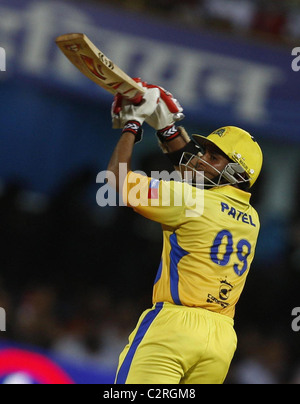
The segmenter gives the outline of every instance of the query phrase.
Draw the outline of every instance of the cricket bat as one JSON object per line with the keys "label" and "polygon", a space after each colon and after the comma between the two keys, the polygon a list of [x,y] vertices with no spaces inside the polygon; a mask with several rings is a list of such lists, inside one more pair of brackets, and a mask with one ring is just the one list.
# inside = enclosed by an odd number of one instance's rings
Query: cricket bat
{"label": "cricket bat", "polygon": [[73,33],[60,36],[56,39],[56,43],[60,49],[73,65],[77,67],[85,76],[107,91],[114,95],[118,93],[122,95],[136,104],[140,103],[143,97],[145,90],[101,52],[87,36],[81,33]]}

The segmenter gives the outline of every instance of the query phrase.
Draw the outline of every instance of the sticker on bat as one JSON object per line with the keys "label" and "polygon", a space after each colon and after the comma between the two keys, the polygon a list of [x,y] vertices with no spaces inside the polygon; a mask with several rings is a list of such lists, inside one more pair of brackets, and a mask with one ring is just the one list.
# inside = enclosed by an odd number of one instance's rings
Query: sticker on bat
{"label": "sticker on bat", "polygon": [[69,51],[73,51],[71,52],[77,53],[81,48],[82,47],[78,44],[73,44],[69,45],[65,45],[65,48]]}
{"label": "sticker on bat", "polygon": [[115,67],[113,62],[104,55],[103,53],[99,52],[99,57],[101,61],[102,61],[104,65],[108,67],[109,69],[114,70]]}
{"label": "sticker on bat", "polygon": [[103,70],[102,72],[101,66],[97,65],[97,68],[93,59],[84,55],[81,55],[81,58],[91,73],[100,79],[104,81],[108,79],[104,76]]}
{"label": "sticker on bat", "polygon": [[108,84],[108,86],[113,88],[114,90],[118,90],[119,88],[119,87],[123,86],[121,85],[125,83],[123,82],[121,82],[117,83],[119,82],[116,82]]}

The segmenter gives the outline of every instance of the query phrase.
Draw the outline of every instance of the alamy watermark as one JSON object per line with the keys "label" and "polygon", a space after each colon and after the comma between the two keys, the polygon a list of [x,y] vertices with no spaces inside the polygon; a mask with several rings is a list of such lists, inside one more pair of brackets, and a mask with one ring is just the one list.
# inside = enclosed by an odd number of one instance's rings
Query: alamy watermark
{"label": "alamy watermark", "polygon": [[6,313],[4,309],[0,307],[0,332],[5,332],[6,330]]}
{"label": "alamy watermark", "polygon": [[300,70],[300,47],[297,47],[292,50],[292,56],[296,56],[295,57],[292,62],[292,70],[295,72],[299,72]]}
{"label": "alamy watermark", "polygon": [[300,330],[300,307],[295,307],[292,312],[292,316],[295,317],[292,322],[292,330],[295,332],[299,332]]}
{"label": "alamy watermark", "polygon": [[[177,171],[170,173],[166,171],[153,171],[149,178],[143,171],[127,172],[127,164],[119,163],[119,178],[117,178],[113,172],[105,171],[100,172],[97,176],[96,182],[101,185],[97,192],[96,199],[98,206],[103,207],[109,206],[111,207],[120,206],[143,207],[184,207],[186,216],[187,217],[202,216],[204,208],[204,178],[203,173],[199,172],[196,173],[185,171],[182,179]],[[117,187],[117,183],[121,184],[117,195],[115,191]],[[182,184],[187,183],[194,185],[193,187]]]}
{"label": "alamy watermark", "polygon": [[0,72],[2,71],[6,71],[6,52],[4,48],[0,47]]}

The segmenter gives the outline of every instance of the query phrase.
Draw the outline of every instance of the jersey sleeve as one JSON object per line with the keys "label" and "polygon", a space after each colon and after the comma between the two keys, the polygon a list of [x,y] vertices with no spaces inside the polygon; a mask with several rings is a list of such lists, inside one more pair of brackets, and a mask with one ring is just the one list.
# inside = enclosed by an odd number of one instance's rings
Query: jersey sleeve
{"label": "jersey sleeve", "polygon": [[193,189],[190,185],[174,181],[160,181],[131,171],[128,174],[124,183],[123,192],[123,200],[126,205],[133,208],[136,212],[149,219],[174,228],[179,226],[186,218],[194,214],[199,214],[195,201],[197,200],[194,194]]}

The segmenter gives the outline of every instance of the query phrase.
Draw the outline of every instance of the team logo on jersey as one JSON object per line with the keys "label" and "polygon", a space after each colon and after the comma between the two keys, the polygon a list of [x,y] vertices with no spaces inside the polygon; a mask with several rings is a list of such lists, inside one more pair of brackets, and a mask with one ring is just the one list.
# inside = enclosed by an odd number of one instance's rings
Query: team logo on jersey
{"label": "team logo on jersey", "polygon": [[232,285],[225,279],[220,281],[219,298],[217,298],[214,296],[210,294],[208,294],[207,299],[207,303],[214,303],[220,305],[223,309],[227,308],[230,304],[226,302],[229,298],[234,286]]}
{"label": "team logo on jersey", "polygon": [[233,289],[233,285],[232,285],[226,280],[222,280],[221,283],[219,293],[219,298],[224,301],[228,300],[228,299],[230,296],[230,294]]}

